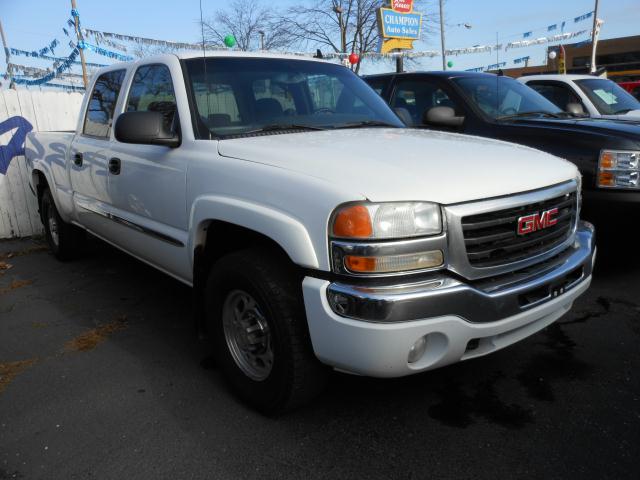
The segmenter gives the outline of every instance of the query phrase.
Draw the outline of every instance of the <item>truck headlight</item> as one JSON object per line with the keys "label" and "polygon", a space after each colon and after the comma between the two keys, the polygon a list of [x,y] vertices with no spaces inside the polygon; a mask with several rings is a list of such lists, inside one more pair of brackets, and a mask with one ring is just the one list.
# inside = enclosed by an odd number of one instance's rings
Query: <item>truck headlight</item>
{"label": "truck headlight", "polygon": [[603,150],[600,155],[598,169],[597,187],[604,188],[640,189],[640,151],[625,151]]}
{"label": "truck headlight", "polygon": [[442,223],[440,206],[432,203],[418,202],[404,203],[381,203],[377,204],[369,203],[352,204],[341,207],[332,215],[331,230],[333,238],[373,240],[380,239],[403,238],[435,235],[442,232]]}
{"label": "truck headlight", "polygon": [[334,271],[345,274],[366,276],[418,272],[441,267],[444,263],[444,250],[446,242],[444,235],[440,235],[443,231],[441,208],[437,204],[422,202],[404,202],[400,203],[364,203],[350,204],[339,207],[332,216],[329,231],[332,238],[332,255]]}

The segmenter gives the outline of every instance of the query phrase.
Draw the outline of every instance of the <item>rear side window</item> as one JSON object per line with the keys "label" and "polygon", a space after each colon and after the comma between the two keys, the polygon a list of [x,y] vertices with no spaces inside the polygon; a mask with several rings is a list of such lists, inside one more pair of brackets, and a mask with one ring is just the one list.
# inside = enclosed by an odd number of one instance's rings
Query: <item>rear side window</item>
{"label": "rear side window", "polygon": [[166,65],[155,64],[139,67],[134,77],[130,91],[126,109],[127,112],[138,111],[155,111],[163,114],[165,121],[165,126],[169,131],[173,123],[176,111],[176,100],[170,72]]}
{"label": "rear side window", "polygon": [[108,138],[110,134],[115,107],[125,74],[125,70],[117,70],[104,73],[97,80],[89,100],[83,128],[83,134],[98,137]]}
{"label": "rear side window", "polygon": [[581,104],[582,103],[578,96],[567,86],[559,84],[543,82],[530,82],[526,84],[535,90],[557,106],[558,107],[563,110],[567,110],[567,106],[571,103]]}
{"label": "rear side window", "polygon": [[370,86],[375,91],[381,96],[383,92],[388,82],[389,81],[385,78],[364,78],[364,79]]}

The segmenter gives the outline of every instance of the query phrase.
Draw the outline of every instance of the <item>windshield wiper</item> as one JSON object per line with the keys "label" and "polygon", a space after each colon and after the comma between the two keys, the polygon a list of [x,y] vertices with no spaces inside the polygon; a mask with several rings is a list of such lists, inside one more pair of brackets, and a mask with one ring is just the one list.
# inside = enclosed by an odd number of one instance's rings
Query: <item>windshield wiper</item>
{"label": "windshield wiper", "polygon": [[531,111],[529,112],[520,112],[515,114],[509,115],[505,115],[496,117],[496,120],[500,120],[515,119],[535,115],[540,115],[549,117],[554,118],[565,118],[567,117],[560,114],[544,111]]}
{"label": "windshield wiper", "polygon": [[336,126],[334,129],[342,129],[359,128],[376,127],[399,128],[403,128],[396,125],[381,121],[373,120],[368,120],[364,121],[349,123]]}
{"label": "windshield wiper", "polygon": [[271,132],[287,130],[297,130],[316,131],[327,130],[327,127],[316,126],[300,124],[270,124],[259,128],[245,132],[242,132],[242,135],[257,133],[267,132]]}

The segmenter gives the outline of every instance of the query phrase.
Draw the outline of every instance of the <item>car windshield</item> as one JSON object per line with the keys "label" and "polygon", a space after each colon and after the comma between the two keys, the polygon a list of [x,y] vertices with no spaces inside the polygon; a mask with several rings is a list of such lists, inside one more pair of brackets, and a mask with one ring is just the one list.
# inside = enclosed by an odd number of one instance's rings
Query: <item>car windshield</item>
{"label": "car windshield", "polygon": [[501,120],[529,116],[543,116],[562,117],[566,116],[561,110],[543,96],[532,89],[509,77],[495,76],[474,76],[470,77],[462,77],[454,79],[455,83],[460,86],[466,97],[484,113],[493,119]]}
{"label": "car windshield", "polygon": [[196,131],[198,138],[225,137],[255,134],[271,131],[286,130],[297,131],[378,126],[405,127],[382,99],[362,80],[348,69],[340,65],[306,60],[263,58],[233,58],[197,58],[185,60],[188,86],[195,109]]}
{"label": "car windshield", "polygon": [[640,110],[640,102],[634,98],[634,97],[611,80],[598,78],[577,80],[575,82],[595,106],[601,115],[611,115],[624,114],[633,110]]}

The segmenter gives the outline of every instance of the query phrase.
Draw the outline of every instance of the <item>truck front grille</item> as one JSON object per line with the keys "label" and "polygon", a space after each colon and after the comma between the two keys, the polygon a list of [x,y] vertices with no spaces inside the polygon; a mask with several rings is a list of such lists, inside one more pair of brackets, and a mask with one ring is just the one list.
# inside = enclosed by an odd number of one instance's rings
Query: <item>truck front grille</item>
{"label": "truck front grille", "polygon": [[[549,251],[565,242],[571,235],[577,220],[577,194],[573,192],[558,197],[522,206],[486,213],[463,217],[461,222],[468,260],[471,266],[478,268],[500,266],[524,260]],[[520,218],[530,215],[540,214],[555,208],[558,209],[556,224],[524,235],[518,235],[518,223]]]}

